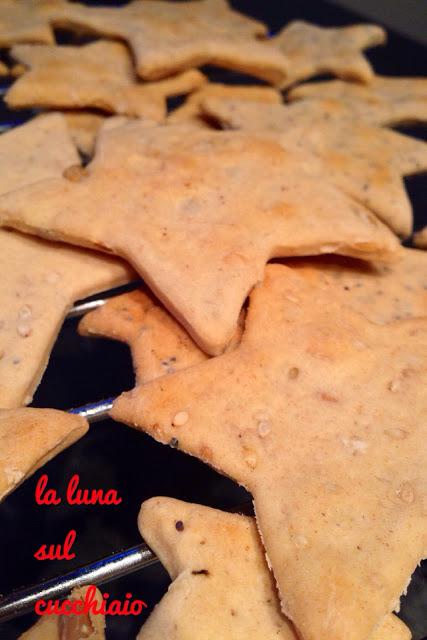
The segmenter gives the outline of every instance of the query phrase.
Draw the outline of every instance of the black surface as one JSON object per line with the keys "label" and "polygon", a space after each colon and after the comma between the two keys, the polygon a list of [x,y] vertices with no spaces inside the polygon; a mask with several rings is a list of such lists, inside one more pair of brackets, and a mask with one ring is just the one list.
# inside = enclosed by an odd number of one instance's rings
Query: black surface
{"label": "black surface", "polygon": [[[49,483],[63,495],[69,478],[75,473],[80,473],[82,486],[90,488],[116,488],[124,500],[118,507],[37,506],[34,502],[34,490],[40,471],[0,505],[0,594],[8,594],[13,590],[69,571],[73,568],[141,542],[135,521],[141,502],[154,495],[166,495],[222,508],[229,508],[244,501],[247,494],[233,483],[192,458],[155,442],[147,436],[109,420],[92,426],[88,435],[49,463],[42,471],[49,474]],[[109,341],[84,338],[77,336],[75,319],[65,323],[56,345],[48,369],[34,399],[34,406],[64,409],[118,394],[134,385],[129,353],[125,346]],[[327,26],[348,24],[355,21],[355,15],[321,1],[276,2],[264,0],[233,2],[235,7],[268,23],[273,34],[290,19],[305,19]],[[378,73],[393,75],[426,75],[426,49],[404,38],[390,33],[388,46],[371,50],[368,55]],[[105,586],[101,589],[120,599],[129,591],[152,607],[166,590],[170,580],[159,564]],[[427,636],[427,569],[425,565],[418,569],[412,581],[407,597],[403,599],[401,616],[412,628],[414,640]],[[60,543],[71,527],[77,530],[76,560],[67,562],[38,562],[32,556],[41,543]],[[138,617],[109,617],[107,637],[111,640],[134,637],[147,614]],[[422,202],[427,180],[423,177],[415,177],[406,181],[415,210],[416,228],[427,224]],[[30,615],[0,626],[0,640],[13,640],[36,619]],[[12,116],[0,105],[0,122],[22,122],[29,114],[19,111]],[[210,75],[216,80],[236,82],[236,74],[211,68]],[[410,133],[425,138],[426,128],[418,128]]]}

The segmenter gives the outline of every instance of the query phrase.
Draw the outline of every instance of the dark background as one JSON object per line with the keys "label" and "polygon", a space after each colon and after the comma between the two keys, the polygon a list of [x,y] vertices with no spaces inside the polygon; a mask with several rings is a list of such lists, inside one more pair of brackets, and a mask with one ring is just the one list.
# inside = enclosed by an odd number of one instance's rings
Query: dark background
{"label": "dark background", "polygon": [[[67,482],[74,473],[80,473],[82,488],[116,488],[123,499],[121,506],[37,506],[34,501],[34,490],[41,471],[26,482],[0,505],[0,594],[7,595],[13,590],[65,573],[76,567],[141,542],[135,522],[141,502],[151,496],[164,495],[226,509],[241,503],[249,498],[245,491],[196,460],[155,442],[147,436],[109,420],[92,425],[88,435],[42,468],[49,476],[49,484],[64,496]],[[33,402],[33,406],[65,409],[119,394],[133,386],[133,373],[127,347],[111,341],[78,337],[76,330],[77,320],[67,320],[57,341],[49,366]],[[234,7],[267,23],[273,34],[291,19],[306,19],[325,26],[344,25],[361,19],[326,2],[302,0],[297,2],[266,0],[233,1]],[[389,75],[426,75],[426,51],[421,45],[389,32],[389,45],[372,50],[367,53],[377,73]],[[135,574],[102,586],[102,590],[121,600],[130,591],[153,607],[167,588],[170,579],[160,565],[156,564]],[[427,636],[427,566],[423,565],[414,575],[408,594],[403,600],[401,616],[412,629],[414,640]],[[38,562],[32,555],[42,543],[60,543],[71,528],[77,529],[76,560],[67,562]],[[111,640],[133,638],[146,617],[145,613],[138,617],[112,617],[108,619],[107,637]],[[415,209],[416,229],[427,223],[422,204],[422,194],[426,192],[426,178],[417,176],[405,181]],[[36,620],[35,615],[28,615],[0,626],[0,640],[13,640]],[[213,79],[224,82],[255,82],[227,71],[210,69],[209,74]],[[0,104],[0,124],[22,121],[32,114],[22,112],[10,113]],[[426,128],[420,127],[409,132],[426,139]]]}

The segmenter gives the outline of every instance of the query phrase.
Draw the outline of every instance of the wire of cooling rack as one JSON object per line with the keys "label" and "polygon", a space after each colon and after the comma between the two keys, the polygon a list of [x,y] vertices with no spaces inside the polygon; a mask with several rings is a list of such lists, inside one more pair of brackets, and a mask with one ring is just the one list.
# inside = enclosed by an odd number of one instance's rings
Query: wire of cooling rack
{"label": "wire of cooling rack", "polygon": [[0,624],[7,621],[34,611],[34,606],[38,600],[52,600],[61,599],[68,595],[72,589],[86,585],[100,585],[127,575],[158,562],[158,559],[145,543],[133,547],[79,568],[65,575],[54,578],[37,585],[30,586],[5,597],[0,600]]}

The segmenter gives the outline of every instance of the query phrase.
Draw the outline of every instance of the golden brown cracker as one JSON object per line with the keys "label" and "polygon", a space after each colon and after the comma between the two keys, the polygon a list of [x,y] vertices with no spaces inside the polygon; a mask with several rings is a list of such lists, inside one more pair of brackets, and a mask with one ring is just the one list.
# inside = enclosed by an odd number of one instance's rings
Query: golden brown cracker
{"label": "golden brown cracker", "polygon": [[[93,614],[91,611],[87,614],[75,615],[46,615],[42,617],[28,630],[19,637],[19,640],[105,640],[105,616],[101,614]],[[89,587],[80,587],[73,590],[68,599],[72,601],[84,599]],[[95,588],[94,600],[99,608],[103,601],[102,594]]]}
{"label": "golden brown cracker", "polygon": [[[146,288],[141,288],[109,299],[102,306],[86,314],[79,323],[78,330],[82,335],[108,337],[128,344],[131,350],[137,385],[153,379],[205,361],[209,357],[196,344],[185,330],[165,309]],[[244,325],[245,313],[242,309],[239,319],[239,325],[227,350],[234,349],[240,341]]]}
{"label": "golden brown cracker", "polygon": [[4,96],[9,107],[15,108],[40,107],[73,109],[78,108],[96,108],[108,112],[148,118],[159,122],[166,116],[166,97],[174,95],[185,94],[198,87],[206,81],[205,76],[197,70],[191,69],[177,76],[153,83],[137,82],[130,53],[125,45],[119,42],[97,41],[80,47],[65,46],[17,45],[12,48],[11,53],[14,58],[29,68],[12,86]]}
{"label": "golden brown cracker", "polygon": [[[427,542],[426,493],[427,488],[426,447],[426,400],[420,391],[427,382],[427,318],[418,318],[378,326],[340,304],[332,290],[323,291],[310,285],[293,270],[281,265],[269,265],[263,285],[252,292],[243,340],[237,350],[137,388],[116,400],[111,413],[113,418],[144,430],[158,440],[194,455],[245,486],[253,495],[258,525],[279,589],[283,609],[305,640],[365,640],[387,614],[395,609],[415,567],[425,555]],[[173,419],[180,414],[178,427]]]}
{"label": "golden brown cracker", "polygon": [[296,640],[296,635],[291,625],[281,613],[273,578],[268,568],[263,550],[253,518],[227,513],[214,509],[169,498],[153,498],[143,503],[138,520],[139,529],[144,539],[158,556],[173,581],[167,592],[140,630],[136,640],[182,640],[196,637],[200,640],[206,640],[214,638],[232,640],[255,640],[275,638],[279,640]]}
{"label": "golden brown cracker", "polygon": [[[38,239],[2,229],[0,233],[0,264],[3,274],[0,284],[0,407],[11,408],[29,403],[48,361],[49,354],[67,311],[75,300],[107,288],[124,283],[134,275],[130,267],[113,258]],[[60,175],[64,172],[79,174],[78,155],[70,137],[63,117],[58,114],[49,114],[35,119],[0,136],[0,193],[11,192],[25,185]],[[70,171],[69,164],[75,167]]]}
{"label": "golden brown cracker", "polygon": [[375,75],[368,85],[337,80],[308,83],[293,88],[287,95],[287,99],[291,101],[305,99],[333,98],[341,101],[351,108],[358,118],[370,123],[384,125],[392,125],[422,123],[427,121],[427,78],[421,77],[390,77]]}
{"label": "golden brown cracker", "polygon": [[286,87],[298,81],[322,74],[330,74],[343,78],[355,80],[366,83],[371,81],[373,74],[371,66],[362,52],[364,49],[386,43],[386,32],[380,26],[369,24],[358,24],[349,26],[330,28],[320,27],[305,21],[293,21],[283,28],[277,36],[273,37],[270,41],[285,55],[289,62],[289,70],[287,76],[281,86]]}
{"label": "golden brown cracker", "polygon": [[8,76],[10,72],[9,68],[1,61],[0,62],[0,76]]}
{"label": "golden brown cracker", "polygon": [[66,6],[61,0],[2,0],[0,3],[0,47],[9,47],[16,43],[35,43],[52,44],[54,41],[54,35],[50,23],[53,15],[56,10]]}
{"label": "golden brown cracker", "polygon": [[414,234],[414,245],[419,248],[422,249],[427,249],[427,226],[422,229],[418,231]]}
{"label": "golden brown cracker", "polygon": [[208,357],[194,342],[187,333],[153,297],[147,290],[139,289],[110,299],[101,307],[85,315],[79,325],[79,331],[82,335],[107,337],[127,343],[131,349],[137,384],[141,384],[150,380],[202,362]]}
{"label": "golden brown cracker", "polygon": [[51,177],[60,176],[65,169],[80,162],[79,156],[67,129],[66,122],[61,114],[47,114],[33,119],[22,125],[9,130],[0,136],[0,193],[5,193],[31,183]]}
{"label": "golden brown cracker", "polygon": [[50,353],[67,312],[76,300],[106,289],[123,284],[133,277],[133,271],[128,265],[106,255],[46,241],[12,231],[0,229],[0,268],[4,271],[0,284],[0,408],[11,408],[29,404],[47,365]]}
{"label": "golden brown cracker", "polygon": [[[231,640],[254,640],[276,638],[282,640],[298,640],[294,628],[281,612],[275,585],[267,564],[254,519],[237,514],[224,513],[218,510],[169,498],[153,498],[143,503],[138,520],[141,535],[158,556],[174,582],[138,633],[137,640],[182,640],[196,637],[200,640],[216,638]],[[410,631],[395,615],[388,615],[380,624],[369,640],[410,640]]]}
{"label": "golden brown cracker", "polygon": [[425,172],[427,168],[427,144],[420,140],[389,130],[356,121],[343,103],[336,100],[311,101],[306,100],[290,105],[259,104],[241,101],[228,101],[209,98],[203,102],[203,109],[209,116],[218,118],[228,128],[251,130],[270,130],[279,133],[284,144],[292,145],[312,153],[323,163],[329,179],[344,191],[373,211],[400,236],[407,237],[412,231],[412,207],[403,182],[403,176]]}
{"label": "golden brown cracker", "polygon": [[27,478],[56,455],[72,444],[86,433],[88,429],[88,423],[83,417],[51,409],[26,409],[0,409],[0,500],[2,500]]}
{"label": "golden brown cracker", "polygon": [[287,71],[287,60],[279,50],[267,42],[260,42],[257,38],[266,34],[265,25],[233,10],[225,0],[201,0],[177,3],[160,0],[136,0],[123,7],[110,8],[88,7],[75,3],[68,5],[63,24],[69,28],[74,26],[83,27],[98,34],[125,40],[133,51],[138,75],[147,80],[156,80],[189,68],[210,64],[233,69],[275,83],[281,82]]}
{"label": "golden brown cracker", "polygon": [[270,87],[258,86],[232,85],[228,85],[217,83],[207,83],[199,89],[188,96],[184,104],[170,113],[167,120],[169,124],[191,123],[201,127],[205,122],[203,118],[202,105],[205,99],[212,97],[219,99],[228,99],[249,100],[253,102],[279,103],[283,100],[280,92]]}
{"label": "golden brown cracker", "polygon": [[58,239],[104,249],[126,257],[161,301],[184,326],[202,349],[211,354],[222,352],[234,334],[242,305],[249,291],[262,277],[265,263],[272,257],[337,253],[369,259],[391,259],[399,246],[392,233],[363,207],[328,183],[325,177],[312,170],[317,161],[310,156],[286,149],[269,134],[195,130],[184,126],[148,128],[134,122],[102,133],[99,137],[95,157],[78,182],[65,178],[47,181],[0,199],[0,217],[3,224]]}

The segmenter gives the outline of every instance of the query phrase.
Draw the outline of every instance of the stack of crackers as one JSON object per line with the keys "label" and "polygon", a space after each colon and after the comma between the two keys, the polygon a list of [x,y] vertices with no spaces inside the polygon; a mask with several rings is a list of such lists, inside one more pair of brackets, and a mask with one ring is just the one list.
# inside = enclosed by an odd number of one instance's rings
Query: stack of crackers
{"label": "stack of crackers", "polygon": [[[427,550],[427,253],[400,245],[413,234],[413,211],[402,179],[427,170],[427,143],[394,130],[395,125],[427,122],[427,79],[376,76],[363,50],[386,42],[385,30],[372,24],[324,28],[298,20],[268,39],[268,26],[231,9],[225,0],[134,0],[123,7],[100,8],[62,0],[0,0],[0,43],[15,79],[3,98],[10,109],[34,109],[34,118],[0,137],[0,373],[0,498],[4,498],[49,459],[87,432],[87,421],[75,415],[29,407],[64,318],[75,300],[141,277],[145,285],[113,299],[81,320],[79,332],[121,340],[130,346],[137,385],[114,401],[111,416],[205,462],[245,487],[254,497],[255,519],[165,498],[154,498],[142,505],[138,523],[144,538],[161,559],[174,582],[141,630],[138,639],[404,640],[412,634],[394,614],[414,570]],[[80,638],[81,622],[39,621],[23,638]],[[246,74],[227,85],[210,82],[206,64]],[[104,623],[86,619],[84,638],[104,638]],[[67,46],[56,43],[57,29],[71,31],[76,43]],[[167,111],[167,98],[186,95],[177,108]],[[419,248],[426,248],[426,228],[414,238]],[[332,76],[332,80],[312,81],[321,74]]]}

